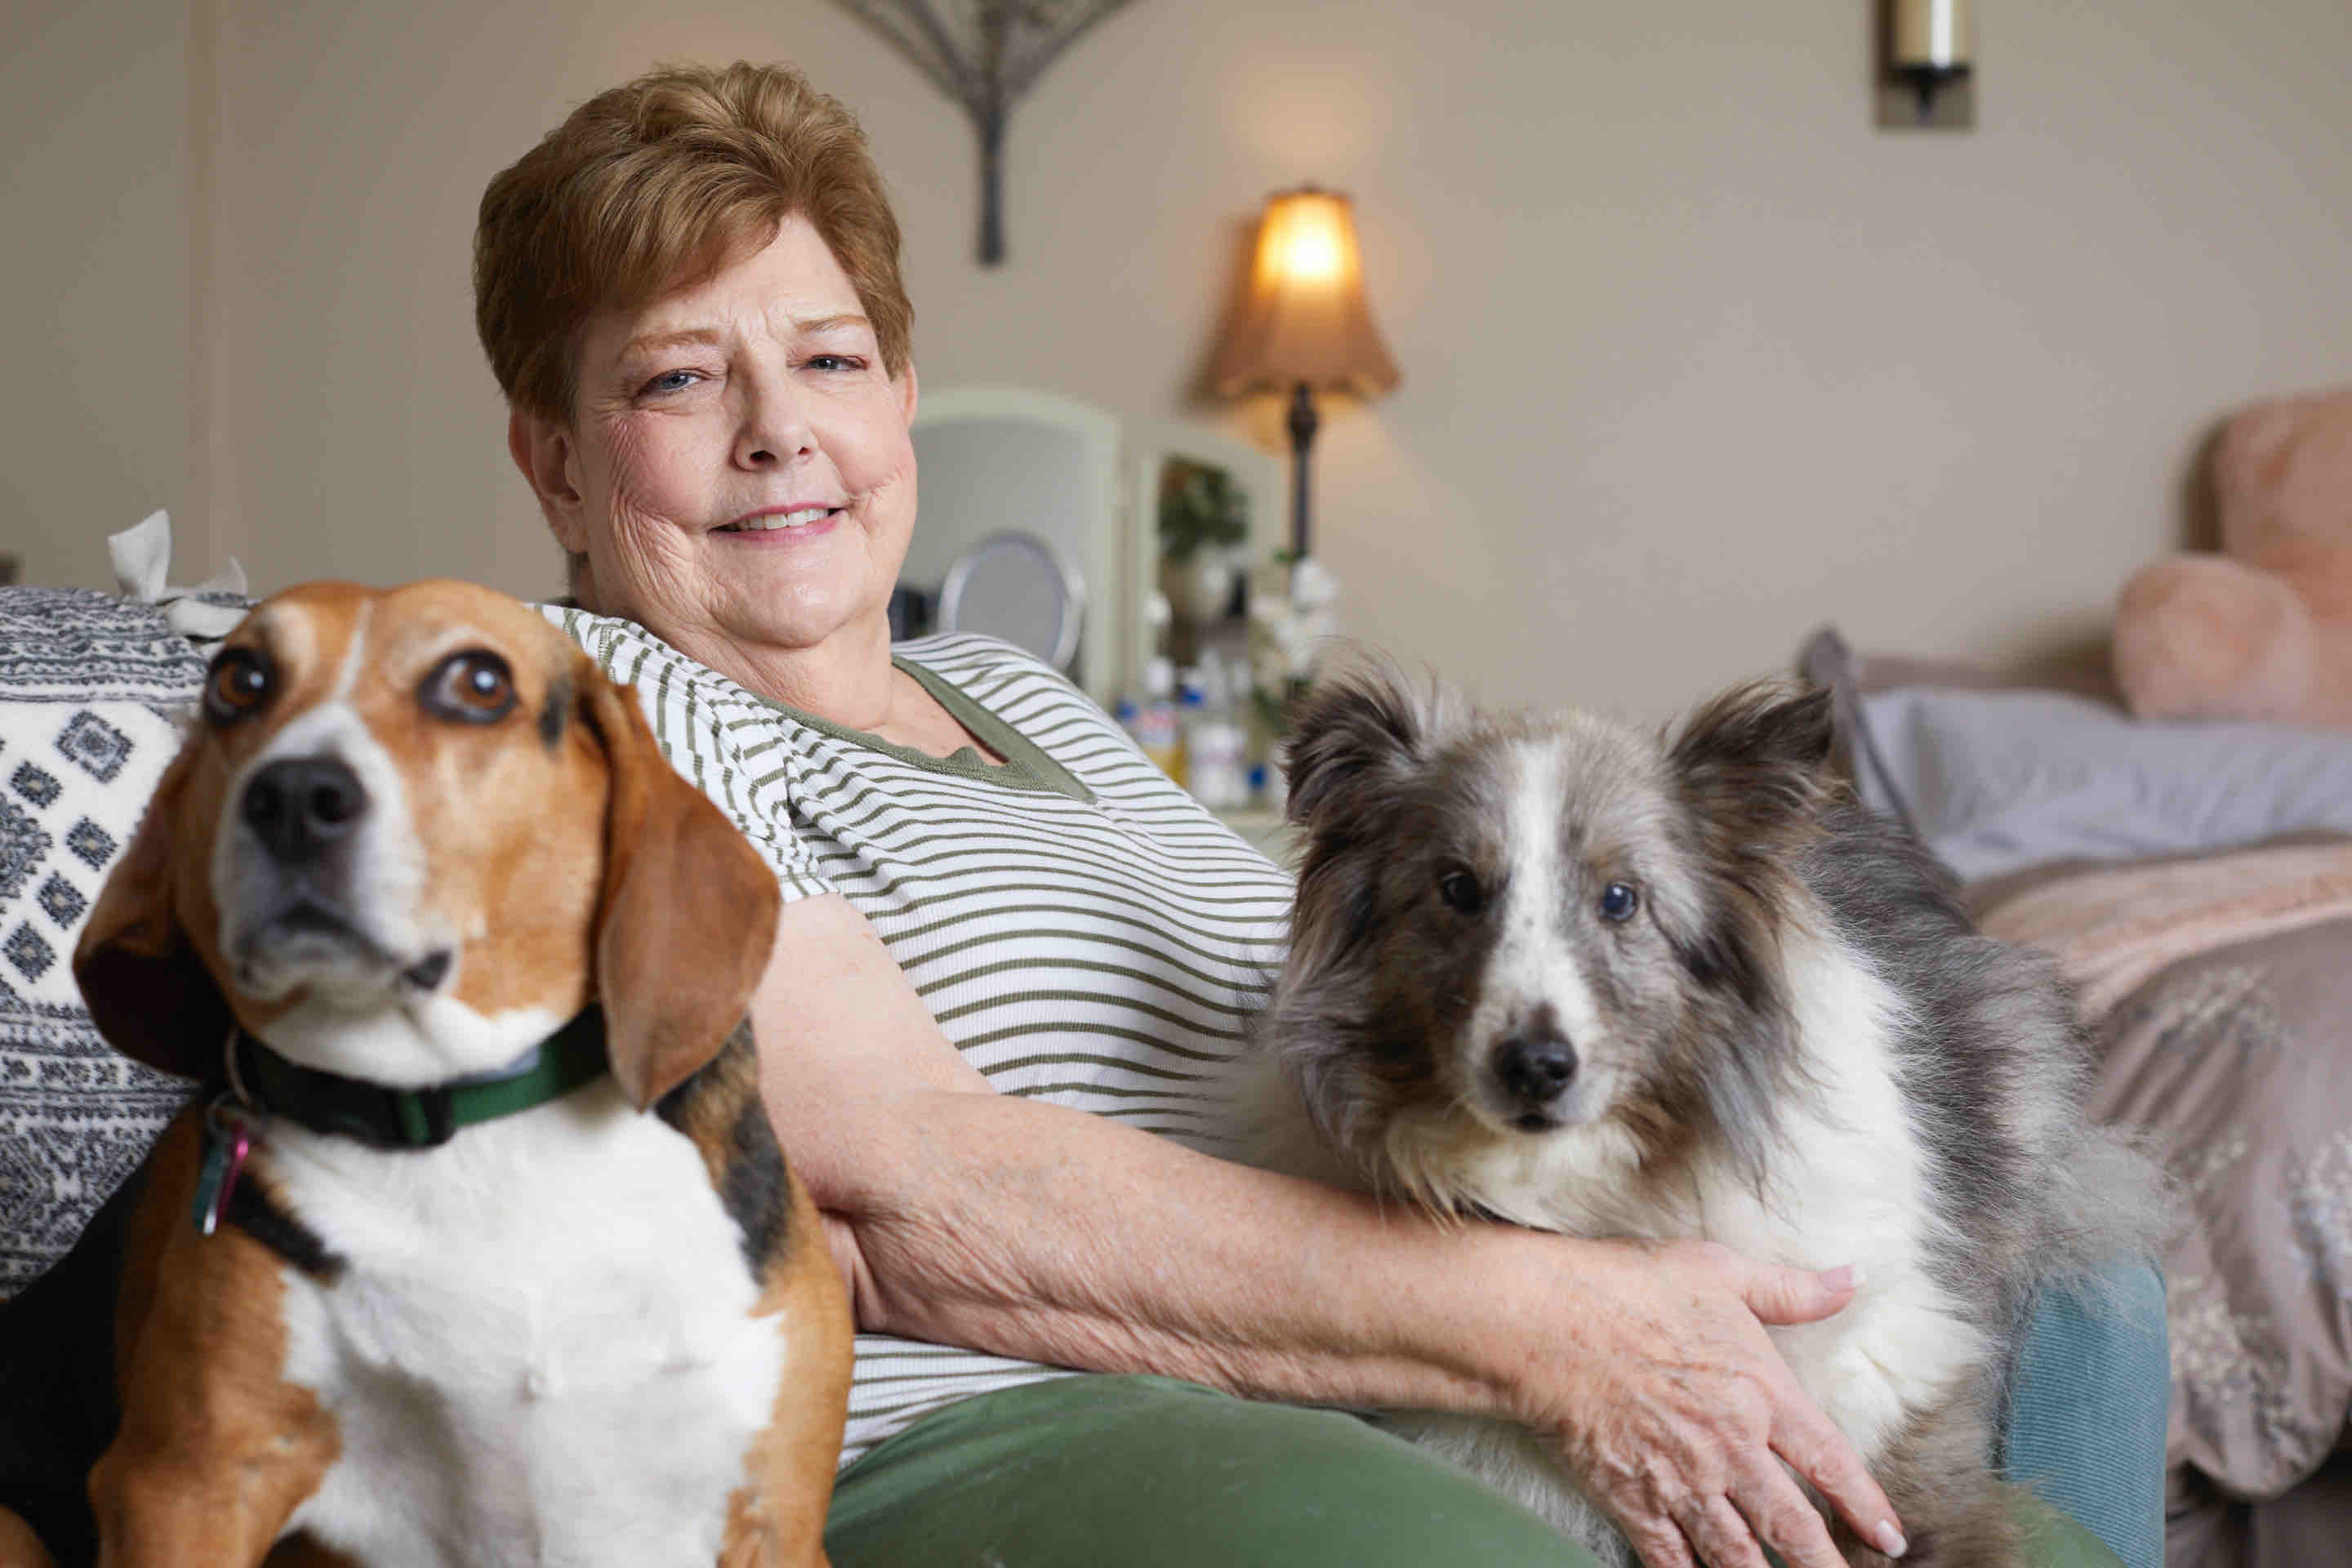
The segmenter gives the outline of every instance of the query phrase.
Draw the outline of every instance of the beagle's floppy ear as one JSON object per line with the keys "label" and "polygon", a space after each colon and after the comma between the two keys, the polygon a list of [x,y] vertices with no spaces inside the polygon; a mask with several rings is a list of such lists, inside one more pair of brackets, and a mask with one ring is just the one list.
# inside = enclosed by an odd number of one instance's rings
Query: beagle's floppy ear
{"label": "beagle's floppy ear", "polygon": [[595,938],[597,989],[604,1012],[612,1070],[630,1102],[644,1110],[713,1058],[745,1013],[770,956],[782,900],[774,877],[737,827],[701,793],[676,772],[659,750],[632,689],[616,686],[583,657],[573,670],[586,721],[603,742],[609,772],[604,866]]}
{"label": "beagle's floppy ear", "polygon": [[100,1033],[123,1055],[177,1076],[202,1079],[215,1071],[232,1016],[227,1003],[181,925],[172,879],[173,851],[211,843],[207,825],[191,825],[184,834],[178,817],[199,753],[191,742],[167,769],[129,847],[110,872],[76,947],[72,966],[75,978]]}

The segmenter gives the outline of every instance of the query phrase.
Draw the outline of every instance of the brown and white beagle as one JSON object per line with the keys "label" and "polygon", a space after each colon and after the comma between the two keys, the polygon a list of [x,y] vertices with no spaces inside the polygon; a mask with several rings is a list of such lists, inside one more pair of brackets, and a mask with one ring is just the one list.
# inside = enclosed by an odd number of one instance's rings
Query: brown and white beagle
{"label": "brown and white beagle", "polygon": [[809,1199],[789,1173],[762,1111],[745,1010],[772,945],[779,900],[772,876],[730,823],[663,759],[635,701],[534,611],[475,585],[432,581],[389,591],[311,584],[258,605],[214,658],[195,729],[99,901],[74,963],[94,1019],[119,1049],[204,1085],[156,1148],[130,1221],[112,1342],[121,1426],[89,1480],[104,1563],[817,1563],[843,1424],[852,1341],[846,1300]]}

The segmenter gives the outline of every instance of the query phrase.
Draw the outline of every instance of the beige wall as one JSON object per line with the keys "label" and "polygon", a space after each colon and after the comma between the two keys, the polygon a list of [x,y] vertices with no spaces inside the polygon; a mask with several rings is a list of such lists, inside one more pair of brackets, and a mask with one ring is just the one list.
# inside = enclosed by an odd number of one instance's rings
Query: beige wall
{"label": "beige wall", "polygon": [[[2352,143],[2352,13],[2338,0],[2145,0],[2128,10],[2009,5],[1984,16],[1978,132],[1913,139],[1872,130],[1863,0],[1685,0],[1676,5],[1137,1],[1077,45],[1019,110],[1010,149],[1010,265],[976,267],[971,139],[954,110],[841,9],[819,0],[288,5],[201,0],[193,28],[200,210],[194,257],[154,253],[158,313],[191,259],[199,272],[193,506],[267,587],[326,572],[383,580],[443,572],[544,592],[551,553],[502,453],[499,405],[470,332],[466,268],[472,208],[484,180],[583,96],[660,58],[792,57],[862,111],[905,217],[919,365],[929,385],[1021,382],[1139,414],[1183,412],[1230,274],[1236,232],[1266,190],[1312,177],[1356,195],[1375,304],[1406,381],[1383,403],[1331,409],[1318,462],[1322,552],[1348,584],[1353,628],[1505,700],[1580,700],[1654,715],[1730,676],[1780,665],[1809,626],[1832,616],[1867,644],[2000,654],[2096,627],[2123,574],[2179,536],[2183,471],[2209,420],[2246,396],[2352,375],[2352,237],[2341,149]],[[10,294],[8,331],[46,331],[51,304],[137,291],[54,258]],[[107,375],[71,384],[84,423],[107,431],[176,397]],[[0,433],[11,473],[128,459],[95,438],[62,466],[49,434]],[[89,230],[98,201],[44,186],[37,195]],[[88,183],[110,193],[132,176],[121,149]],[[1277,441],[1271,408],[1241,422]]]}
{"label": "beige wall", "polygon": [[187,12],[176,0],[11,0],[0,30],[0,552],[20,555],[27,583],[110,588],[104,537],[184,498],[188,394]]}

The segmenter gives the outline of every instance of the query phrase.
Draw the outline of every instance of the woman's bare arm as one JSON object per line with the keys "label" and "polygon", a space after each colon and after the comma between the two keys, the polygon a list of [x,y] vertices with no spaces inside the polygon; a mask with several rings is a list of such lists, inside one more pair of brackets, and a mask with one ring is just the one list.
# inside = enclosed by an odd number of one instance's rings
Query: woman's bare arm
{"label": "woman's bare arm", "polygon": [[1759,1534],[1803,1568],[1834,1568],[1842,1561],[1775,1453],[1818,1487],[1867,1535],[1894,1513],[1848,1444],[1796,1384],[1760,1326],[1829,1316],[1851,1295],[1811,1275],[1750,1262],[1712,1247],[1581,1242],[1496,1226],[1444,1226],[1357,1194],[1219,1161],[1100,1117],[995,1092],[948,1041],[872,929],[844,899],[832,895],[789,904],[754,1008],[765,1100],[792,1162],[824,1215],[862,1328],[1097,1371],[1160,1373],[1251,1395],[1350,1405],[1433,1408],[1517,1418],[1557,1440],[1656,1568],[1688,1563],[1693,1544],[1714,1564],[1761,1564]]}

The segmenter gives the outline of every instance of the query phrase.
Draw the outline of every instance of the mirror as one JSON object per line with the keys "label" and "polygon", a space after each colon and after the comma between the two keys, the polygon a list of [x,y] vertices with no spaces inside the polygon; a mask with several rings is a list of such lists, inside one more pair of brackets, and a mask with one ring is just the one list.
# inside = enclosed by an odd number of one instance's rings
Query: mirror
{"label": "mirror", "polygon": [[[919,503],[915,533],[900,572],[893,634],[904,638],[937,629],[949,572],[980,542],[1015,533],[1035,542],[1057,565],[1023,591],[1013,584],[1024,560],[1035,569],[1037,550],[1006,550],[976,563],[964,587],[965,613],[1010,614],[1009,595],[1042,593],[1045,576],[1073,582],[1072,602],[1087,606],[1076,627],[1076,647],[1061,668],[1099,701],[1108,701],[1122,676],[1123,606],[1107,588],[1121,582],[1119,422],[1091,405],[1047,394],[1008,388],[971,388],[924,393],[912,435],[919,467]],[[967,628],[1004,632],[966,621]]]}
{"label": "mirror", "polygon": [[[1085,605],[1067,673],[1107,710],[1139,688],[1146,662],[1174,632],[1174,619],[1155,626],[1150,607],[1162,590],[1161,493],[1174,474],[1216,469],[1244,528],[1241,539],[1229,544],[1231,527],[1213,528],[1222,542],[1208,548],[1231,559],[1244,575],[1262,563],[1268,542],[1278,538],[1285,462],[1246,443],[1185,421],[1121,416],[1077,400],[1022,388],[976,387],[925,390],[912,434],[919,470],[919,514],[893,605],[893,636],[902,639],[939,629],[941,595],[951,566],[981,542],[1011,532],[1031,536],[1061,560]],[[965,595],[1012,592],[996,573],[1014,569],[1009,554],[976,571]]]}
{"label": "mirror", "polygon": [[1031,532],[1008,531],[983,538],[966,550],[948,569],[938,595],[935,625],[940,632],[976,632],[1007,640],[1065,673],[1070,673],[1077,653],[1086,613],[1086,586],[1076,568],[1048,542]]}
{"label": "mirror", "polygon": [[[1285,468],[1281,460],[1241,440],[1181,421],[1138,418],[1123,426],[1129,468],[1129,503],[1135,545],[1127,592],[1137,607],[1125,662],[1129,690],[1139,685],[1146,661],[1157,652],[1181,667],[1193,664],[1203,647],[1213,647],[1237,670],[1247,666],[1248,625],[1245,616],[1250,580],[1267,563],[1269,551],[1280,537],[1279,509]],[[1155,624],[1148,610],[1155,595],[1165,604],[1165,623]]]}

